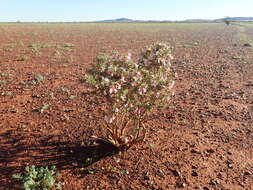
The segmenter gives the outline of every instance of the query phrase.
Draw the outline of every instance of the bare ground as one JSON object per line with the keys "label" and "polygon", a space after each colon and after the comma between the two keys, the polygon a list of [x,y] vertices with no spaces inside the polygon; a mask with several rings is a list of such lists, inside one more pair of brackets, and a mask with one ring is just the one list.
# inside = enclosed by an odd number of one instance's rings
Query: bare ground
{"label": "bare ground", "polygon": [[[18,183],[11,178],[12,174],[23,171],[24,167],[28,165],[56,165],[61,176],[57,180],[63,184],[63,189],[103,189],[142,190],[146,189],[169,190],[179,189],[228,190],[253,190],[253,58],[251,48],[244,47],[244,41],[239,37],[241,33],[253,39],[253,26],[246,26],[242,31],[238,25],[227,26],[222,24],[37,24],[2,24],[0,28],[0,81],[4,81],[0,86],[0,168],[0,189],[18,189]],[[90,136],[99,133],[99,127],[101,115],[100,106],[103,102],[88,93],[88,89],[80,81],[87,67],[93,63],[93,59],[98,52],[105,51],[115,48],[122,52],[129,50],[136,55],[140,52],[141,47],[157,41],[169,42],[174,48],[173,52],[175,59],[173,63],[174,70],[179,74],[176,83],[176,95],[167,109],[154,113],[151,117],[145,142],[136,145],[126,152],[115,154],[111,148],[92,144]],[[33,80],[40,74],[45,79],[35,84]],[[67,47],[66,43],[71,43],[75,46]],[[48,44],[44,47],[39,47],[38,44]],[[27,56],[27,60],[22,60],[22,55]],[[45,104],[49,105],[47,109],[42,109]],[[37,46],[28,46],[37,42]]]}

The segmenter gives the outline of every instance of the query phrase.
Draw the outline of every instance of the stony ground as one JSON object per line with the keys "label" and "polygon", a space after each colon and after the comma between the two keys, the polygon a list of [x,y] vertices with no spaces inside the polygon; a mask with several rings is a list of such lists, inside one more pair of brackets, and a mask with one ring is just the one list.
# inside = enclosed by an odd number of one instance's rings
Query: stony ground
{"label": "stony ground", "polygon": [[[0,24],[0,153],[0,189],[19,189],[18,183],[11,178],[12,174],[24,171],[24,167],[28,165],[47,166],[56,165],[61,176],[57,178],[65,190],[96,189],[142,190],[146,189],[165,190],[183,189],[220,190],[253,190],[253,59],[252,48],[244,44],[253,42],[253,24],[236,23],[229,26],[222,24],[150,24],[79,24],[20,24]],[[174,47],[173,52],[174,57],[173,68],[178,74],[174,98],[165,110],[159,110],[151,116],[148,125],[148,134],[144,142],[136,145],[126,152],[114,155],[105,147],[92,144],[90,137],[94,134],[99,134],[102,115],[100,108],[102,102],[93,95],[88,93],[88,89],[80,80],[98,52],[107,52],[115,48],[121,52],[131,51],[136,57],[144,46],[158,41],[168,42]]]}

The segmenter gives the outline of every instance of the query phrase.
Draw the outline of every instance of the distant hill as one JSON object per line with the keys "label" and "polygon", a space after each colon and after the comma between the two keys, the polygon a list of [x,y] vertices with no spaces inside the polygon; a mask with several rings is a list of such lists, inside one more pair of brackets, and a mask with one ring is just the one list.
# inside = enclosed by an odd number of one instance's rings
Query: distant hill
{"label": "distant hill", "polygon": [[224,18],[213,20],[216,21],[224,21],[222,20],[226,19],[230,21],[253,21],[253,17],[227,17],[229,18]]}
{"label": "distant hill", "polygon": [[225,18],[213,19],[214,20],[208,19],[189,19],[181,21],[162,20],[135,20],[127,18],[110,19],[106,20],[98,21],[94,21],[97,22],[117,22],[122,23],[139,22],[190,22],[188,23],[193,22],[222,22],[226,19],[228,19],[230,21],[253,21],[253,17],[227,17],[229,18]]}
{"label": "distant hill", "polygon": [[125,18],[119,18],[117,19],[111,19],[107,20],[97,21],[98,22],[134,22],[136,21],[131,19]]}
{"label": "distant hill", "polygon": [[182,21],[183,22],[211,22],[214,20],[206,19],[189,19]]}
{"label": "distant hill", "polygon": [[125,18],[119,18],[117,19],[111,19],[99,21],[94,21],[97,22],[106,22],[104,23],[109,22],[126,22],[124,23],[131,22],[171,22],[169,21],[163,21],[149,20],[136,20]]}

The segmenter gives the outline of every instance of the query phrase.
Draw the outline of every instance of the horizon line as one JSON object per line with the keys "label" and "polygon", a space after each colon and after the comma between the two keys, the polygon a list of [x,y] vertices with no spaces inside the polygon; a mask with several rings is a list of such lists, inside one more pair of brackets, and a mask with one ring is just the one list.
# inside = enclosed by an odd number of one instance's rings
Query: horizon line
{"label": "horizon line", "polygon": [[227,16],[229,17],[216,18],[212,19],[206,18],[194,18],[173,20],[159,19],[160,20],[154,19],[149,19],[145,20],[141,19],[135,19],[123,17],[119,18],[112,19],[96,20],[90,21],[78,20],[66,21],[62,20],[54,21],[45,21],[41,20],[35,21],[23,21],[18,19],[14,21],[0,21],[0,23],[81,23],[85,23],[104,22],[123,22],[119,20],[127,20],[124,22],[182,22],[189,21],[187,22],[194,21],[203,21],[216,22],[220,20],[225,19],[241,18],[241,19],[245,18],[249,18],[253,20],[253,16],[235,16],[231,17]]}

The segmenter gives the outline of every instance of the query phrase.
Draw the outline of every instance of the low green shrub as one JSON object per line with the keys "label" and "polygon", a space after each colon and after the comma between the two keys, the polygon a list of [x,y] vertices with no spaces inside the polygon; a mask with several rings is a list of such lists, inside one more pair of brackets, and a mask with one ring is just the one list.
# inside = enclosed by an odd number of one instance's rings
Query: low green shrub
{"label": "low green shrub", "polygon": [[84,80],[94,89],[97,94],[106,98],[110,104],[110,105],[104,119],[105,119],[104,126],[106,129],[106,135],[101,137],[95,137],[107,141],[120,149],[128,149],[131,145],[144,139],[146,133],[145,124],[149,114],[155,109],[165,107],[173,95],[173,90],[175,73],[171,71],[171,61],[173,58],[171,54],[171,47],[163,43],[158,43],[146,48],[141,54],[137,61],[133,61],[130,53],[123,55],[116,53],[110,55],[104,54],[97,56],[97,63],[92,68],[88,70]]}
{"label": "low green shrub", "polygon": [[52,166],[50,170],[48,167],[49,166],[36,168],[33,164],[32,166],[27,166],[25,169],[25,173],[23,174],[14,174],[12,177],[15,179],[19,180],[22,184],[22,188],[26,190],[36,190],[40,189],[47,190],[53,187],[60,188],[60,184],[55,184],[56,182],[56,178],[58,175],[56,172],[56,167],[54,166]]}

